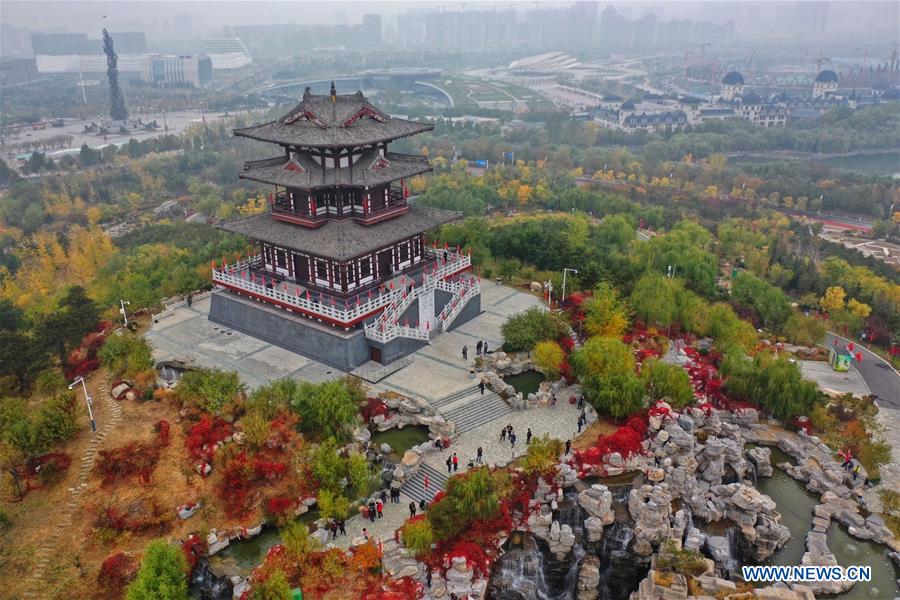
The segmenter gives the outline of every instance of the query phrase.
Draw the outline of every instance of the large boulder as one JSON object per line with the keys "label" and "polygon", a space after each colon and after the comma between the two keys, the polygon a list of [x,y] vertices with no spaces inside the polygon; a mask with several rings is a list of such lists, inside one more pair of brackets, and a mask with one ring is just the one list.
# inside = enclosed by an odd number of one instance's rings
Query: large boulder
{"label": "large boulder", "polygon": [[599,557],[592,555],[588,555],[583,559],[579,569],[576,591],[575,600],[596,600],[599,594],[600,580],[600,561]]}
{"label": "large boulder", "polygon": [[768,448],[759,446],[761,447],[754,447],[747,451],[747,456],[754,465],[756,470],[757,477],[770,477],[773,473],[773,468],[771,465],[771,450]]}
{"label": "large boulder", "polygon": [[612,494],[608,488],[601,484],[594,484],[589,488],[579,493],[577,497],[578,504],[591,516],[599,519],[604,526],[612,523],[614,519],[614,514],[612,508]]}
{"label": "large boulder", "polygon": [[547,540],[550,550],[557,560],[563,560],[575,544],[576,538],[570,526],[566,524],[560,525],[558,521],[554,521],[551,526]]}

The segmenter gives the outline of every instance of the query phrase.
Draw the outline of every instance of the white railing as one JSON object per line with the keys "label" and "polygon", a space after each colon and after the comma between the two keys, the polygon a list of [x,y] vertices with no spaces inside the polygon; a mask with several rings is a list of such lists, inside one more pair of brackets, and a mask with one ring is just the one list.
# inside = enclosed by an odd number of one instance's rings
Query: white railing
{"label": "white railing", "polygon": [[477,279],[467,277],[458,282],[439,282],[437,288],[446,291],[451,292],[453,295],[436,319],[436,327],[440,327],[441,331],[446,331],[455,319],[467,304],[469,300],[480,293],[480,285]]}
{"label": "white railing", "polygon": [[331,306],[323,295],[315,294],[323,301],[314,301],[312,293],[306,292],[299,286],[281,282],[275,282],[274,278],[267,282],[266,277],[252,273],[251,266],[258,263],[259,256],[222,267],[218,267],[213,270],[213,282],[226,287],[250,293],[265,300],[270,300],[283,306],[348,326],[363,317],[371,314],[400,299],[401,291],[387,289],[363,300],[358,297],[356,305],[350,305],[341,299],[340,305],[331,297]]}

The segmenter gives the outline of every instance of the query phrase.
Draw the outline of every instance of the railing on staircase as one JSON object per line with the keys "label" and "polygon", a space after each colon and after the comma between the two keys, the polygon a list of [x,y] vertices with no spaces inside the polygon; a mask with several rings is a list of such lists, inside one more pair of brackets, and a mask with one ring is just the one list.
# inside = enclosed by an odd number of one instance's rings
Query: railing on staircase
{"label": "railing on staircase", "polygon": [[455,282],[441,281],[437,282],[436,288],[452,293],[451,298],[438,316],[435,323],[435,328],[439,327],[441,331],[446,331],[471,299],[480,293],[480,285],[478,279],[473,277],[462,277],[459,281]]}

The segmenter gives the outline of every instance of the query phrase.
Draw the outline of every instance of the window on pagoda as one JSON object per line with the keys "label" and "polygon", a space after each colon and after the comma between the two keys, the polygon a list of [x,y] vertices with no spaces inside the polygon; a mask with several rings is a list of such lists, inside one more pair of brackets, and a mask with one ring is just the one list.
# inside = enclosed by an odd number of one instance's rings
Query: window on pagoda
{"label": "window on pagoda", "polygon": [[275,249],[275,262],[277,267],[282,268],[287,268],[287,259],[285,251],[280,249]]}
{"label": "window on pagoda", "polygon": [[359,265],[360,275],[360,279],[362,279],[371,276],[371,259],[367,257],[360,260]]}
{"label": "window on pagoda", "polygon": [[406,242],[401,244],[399,249],[400,261],[401,263],[409,260],[409,244],[410,243]]}
{"label": "window on pagoda", "polygon": [[327,280],[328,275],[327,274],[327,263],[323,260],[316,260],[316,275],[318,279]]}

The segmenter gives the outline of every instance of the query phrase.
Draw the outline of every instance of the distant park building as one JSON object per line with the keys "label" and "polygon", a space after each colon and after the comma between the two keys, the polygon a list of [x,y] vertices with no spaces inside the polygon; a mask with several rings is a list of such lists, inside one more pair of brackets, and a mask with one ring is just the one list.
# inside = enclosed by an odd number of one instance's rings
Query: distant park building
{"label": "distant park building", "polygon": [[241,68],[251,64],[252,60],[251,56],[247,48],[239,38],[236,37],[232,38],[210,39],[200,41],[200,51],[210,57],[213,69],[218,70],[229,70]]}
{"label": "distant park building", "polygon": [[744,85],[744,78],[738,71],[731,71],[725,75],[722,81],[720,97],[724,100],[731,101],[743,95]]}
{"label": "distant park building", "polygon": [[832,70],[822,70],[816,77],[813,84],[813,90],[812,97],[815,99],[823,98],[832,93],[836,92],[838,88],[839,79],[837,74]]}
{"label": "distant park building", "polygon": [[461,217],[458,213],[409,204],[406,180],[431,170],[426,157],[389,152],[388,145],[393,140],[432,130],[434,125],[390,117],[368,101],[362,92],[338,96],[333,84],[329,95],[313,95],[308,88],[298,106],[276,121],[235,130],[235,135],[281,146],[278,156],[246,163],[239,177],[273,186],[268,211],[226,223],[221,228],[254,240],[258,250],[251,257],[227,258],[213,267],[213,281],[218,288],[213,295],[208,319],[349,372],[371,360],[385,364],[425,346],[432,335],[460,324],[480,313],[480,287],[477,279],[467,274],[472,260],[457,249],[427,244],[425,232]]}

